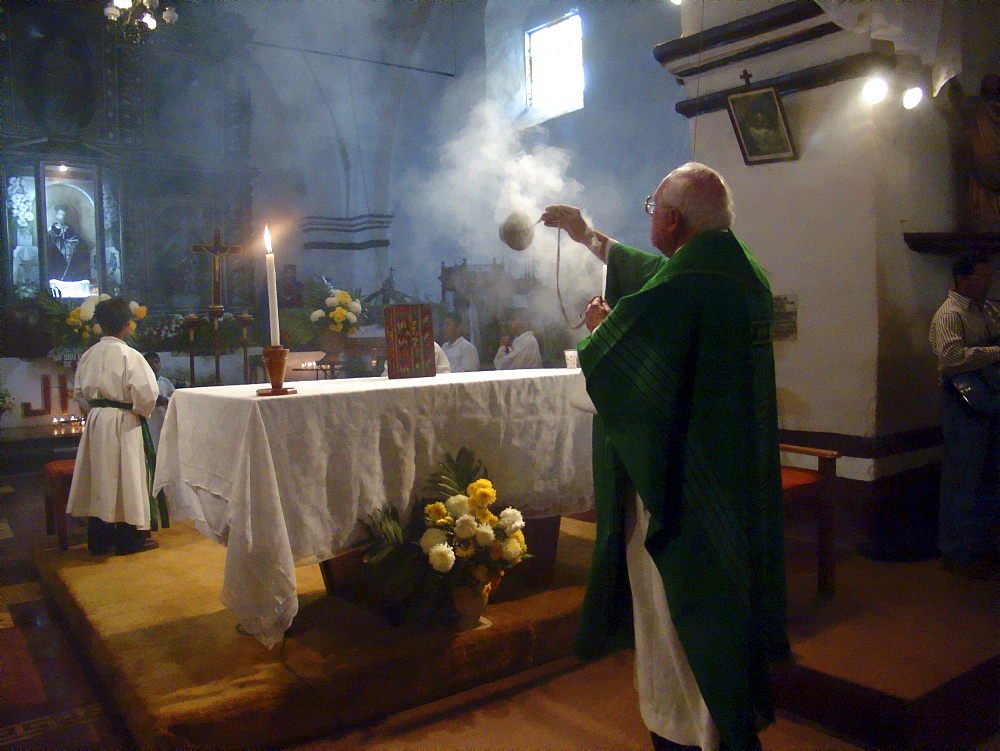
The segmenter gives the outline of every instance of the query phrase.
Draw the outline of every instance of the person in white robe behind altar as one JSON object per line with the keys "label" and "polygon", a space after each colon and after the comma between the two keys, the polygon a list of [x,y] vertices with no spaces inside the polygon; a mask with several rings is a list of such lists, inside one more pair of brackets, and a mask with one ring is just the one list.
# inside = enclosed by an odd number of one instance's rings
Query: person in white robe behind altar
{"label": "person in white robe behind altar", "polygon": [[175,389],[171,381],[164,376],[160,375],[161,362],[158,353],[151,351],[143,355],[155,375],[159,391],[155,407],[147,422],[153,444],[154,450],[158,450],[158,443],[169,400]]}
{"label": "person in white robe behind altar", "polygon": [[66,513],[88,519],[88,550],[94,555],[113,553],[125,555],[155,548],[159,545],[142,532],[151,528],[152,514],[147,473],[147,456],[143,437],[144,419],[153,412],[159,393],[155,375],[143,356],[125,342],[135,326],[129,304],[121,298],[112,298],[96,304],[94,316],[104,336],[81,356],[75,376],[74,397],[86,413],[86,426],[79,445]]}
{"label": "person in white robe behind altar", "polygon": [[[435,363],[435,367],[436,375],[446,374],[452,372],[449,361],[440,345],[434,341]],[[388,376],[388,363],[386,363],[382,374],[383,378]]]}
{"label": "person in white robe behind altar", "polygon": [[494,359],[495,370],[542,368],[539,344],[533,332],[529,328],[527,313],[523,308],[514,308],[507,317],[508,335],[502,337],[500,345]]}
{"label": "person in white robe behind altar", "polygon": [[478,349],[463,336],[463,321],[460,313],[452,312],[445,316],[442,328],[444,342],[441,347],[449,362],[452,372],[456,373],[465,372],[477,372],[480,368]]}

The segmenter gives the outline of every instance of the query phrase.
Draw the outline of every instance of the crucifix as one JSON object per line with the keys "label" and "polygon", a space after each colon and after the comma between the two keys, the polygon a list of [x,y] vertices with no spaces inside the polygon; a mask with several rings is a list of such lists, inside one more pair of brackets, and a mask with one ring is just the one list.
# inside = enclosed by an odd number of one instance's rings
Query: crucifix
{"label": "crucifix", "polygon": [[[192,245],[192,252],[197,253],[202,252],[210,254],[212,258],[212,302],[208,311],[208,316],[212,323],[213,331],[213,345],[215,365],[215,385],[222,384],[221,371],[219,328],[219,322],[223,315],[224,309],[222,302],[222,257],[228,255],[239,255],[242,249],[238,246],[227,246],[222,244],[220,227],[214,228],[213,242],[211,245],[201,244]],[[192,382],[194,373],[193,368],[193,339],[191,343],[192,363]]]}
{"label": "crucifix", "polygon": [[192,252],[197,253],[201,252],[210,254],[212,258],[212,307],[222,307],[222,257],[228,255],[238,255],[242,252],[240,246],[227,246],[222,244],[220,228],[216,227],[214,231],[213,241],[212,245],[202,244],[196,244],[192,246]]}
{"label": "crucifix", "polygon": [[739,77],[743,80],[745,85],[748,86],[750,85],[750,79],[754,76],[748,70],[744,69],[742,73]]}

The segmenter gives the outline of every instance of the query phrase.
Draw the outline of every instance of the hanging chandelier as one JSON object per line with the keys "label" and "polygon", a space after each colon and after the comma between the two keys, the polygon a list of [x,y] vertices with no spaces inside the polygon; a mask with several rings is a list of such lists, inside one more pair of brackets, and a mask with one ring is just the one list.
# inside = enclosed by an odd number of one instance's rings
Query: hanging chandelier
{"label": "hanging chandelier", "polygon": [[157,17],[160,4],[159,0],[110,0],[104,9],[104,15],[113,23],[117,25],[128,40],[134,42],[140,41],[146,37],[148,33],[156,28],[160,20],[167,25],[171,25],[177,21],[178,15],[175,9],[171,6],[164,7]]}

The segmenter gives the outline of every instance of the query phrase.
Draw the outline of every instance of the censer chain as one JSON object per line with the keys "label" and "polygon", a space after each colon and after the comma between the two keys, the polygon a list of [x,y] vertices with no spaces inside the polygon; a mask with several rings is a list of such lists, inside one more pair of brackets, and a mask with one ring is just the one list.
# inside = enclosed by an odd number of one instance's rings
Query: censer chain
{"label": "censer chain", "polygon": [[561,228],[557,228],[556,271],[556,287],[557,297],[562,315],[568,327],[572,330],[579,329],[585,324],[585,319],[581,313],[581,320],[574,325],[570,321],[565,309],[561,293],[559,277],[560,277],[561,234]]}

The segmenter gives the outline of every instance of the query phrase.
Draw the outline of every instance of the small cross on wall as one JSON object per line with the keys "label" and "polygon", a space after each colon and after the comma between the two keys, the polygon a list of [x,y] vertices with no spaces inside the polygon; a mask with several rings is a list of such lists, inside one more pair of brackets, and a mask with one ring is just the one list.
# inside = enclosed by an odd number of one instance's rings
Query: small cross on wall
{"label": "small cross on wall", "polygon": [[749,86],[751,82],[751,78],[754,76],[748,70],[744,69],[742,73],[739,77],[743,80],[745,85]]}

